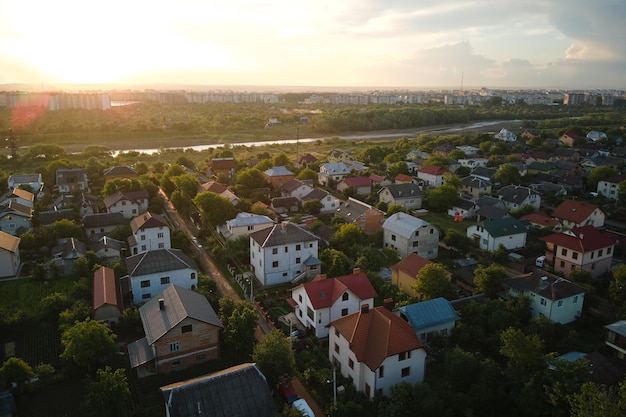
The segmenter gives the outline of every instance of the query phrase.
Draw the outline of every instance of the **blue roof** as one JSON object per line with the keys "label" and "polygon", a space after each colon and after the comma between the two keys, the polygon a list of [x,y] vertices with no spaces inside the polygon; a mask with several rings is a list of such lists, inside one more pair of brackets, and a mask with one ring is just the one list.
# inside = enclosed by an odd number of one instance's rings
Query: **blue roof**
{"label": "blue roof", "polygon": [[449,301],[443,297],[399,307],[398,309],[408,320],[412,327],[416,330],[442,323],[459,320],[459,317]]}

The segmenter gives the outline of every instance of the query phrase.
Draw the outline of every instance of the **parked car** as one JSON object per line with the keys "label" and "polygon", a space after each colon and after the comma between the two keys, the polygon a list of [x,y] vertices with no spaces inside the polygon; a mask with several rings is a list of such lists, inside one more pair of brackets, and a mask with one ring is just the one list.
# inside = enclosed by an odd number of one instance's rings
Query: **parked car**
{"label": "parked car", "polygon": [[292,405],[295,401],[299,399],[295,389],[291,381],[284,383],[279,386],[279,393],[284,400],[285,400],[287,404]]}
{"label": "parked car", "polygon": [[307,400],[301,399],[297,399],[299,400],[294,401],[292,405],[292,407],[293,407],[301,411],[305,417],[315,417],[315,416],[311,408],[306,401]]}

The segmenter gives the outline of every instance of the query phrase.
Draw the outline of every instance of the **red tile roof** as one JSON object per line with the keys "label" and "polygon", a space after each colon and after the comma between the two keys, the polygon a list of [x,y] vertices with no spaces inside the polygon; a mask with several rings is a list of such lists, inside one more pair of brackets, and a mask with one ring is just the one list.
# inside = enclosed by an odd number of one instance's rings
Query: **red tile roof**
{"label": "red tile roof", "polygon": [[343,181],[350,187],[371,187],[372,185],[372,181],[370,178],[366,177],[350,177],[348,178],[344,178]]}
{"label": "red tile roof", "polygon": [[549,227],[555,227],[559,222],[559,220],[552,218],[546,213],[542,211],[540,212],[531,213],[522,217],[523,220],[527,220],[531,223]]}
{"label": "red tile roof", "polygon": [[615,243],[612,237],[602,233],[592,226],[588,225],[586,226],[574,228],[570,231],[550,235],[542,237],[540,239],[547,242],[582,253],[584,253],[613,246]]}
{"label": "red tile roof", "polygon": [[555,218],[562,219],[578,224],[588,218],[599,206],[596,205],[575,200],[565,200],[555,208],[552,214]]}
{"label": "red tile roof", "polygon": [[418,349],[423,347],[410,324],[384,307],[378,307],[373,309],[363,309],[359,312],[336,320],[330,323],[342,336],[349,341],[351,348],[359,362],[363,362],[374,372],[386,358],[400,353]]}
{"label": "red tile roof", "polygon": [[93,281],[93,308],[95,310],[104,305],[110,305],[117,306],[121,314],[124,309],[122,301],[121,289],[119,287],[117,278],[113,269],[106,267],[102,267],[94,272]]}
{"label": "red tile roof", "polygon": [[311,282],[302,284],[314,309],[326,308],[331,306],[346,290],[349,290],[362,300],[370,298],[375,298],[377,294],[371,283],[365,273],[360,272],[355,274],[328,279],[318,277]]}
{"label": "red tile roof", "polygon": [[433,262],[414,253],[411,253],[406,257],[399,262],[391,266],[390,269],[394,271],[401,271],[407,274],[412,277],[416,277],[420,270],[426,265],[433,263]]}
{"label": "red tile roof", "polygon": [[442,168],[435,165],[430,165],[432,166],[427,166],[420,169],[419,172],[420,172],[432,175],[441,176],[448,171]]}
{"label": "red tile roof", "polygon": [[410,182],[414,179],[410,176],[405,174],[399,174],[395,176],[395,181]]}

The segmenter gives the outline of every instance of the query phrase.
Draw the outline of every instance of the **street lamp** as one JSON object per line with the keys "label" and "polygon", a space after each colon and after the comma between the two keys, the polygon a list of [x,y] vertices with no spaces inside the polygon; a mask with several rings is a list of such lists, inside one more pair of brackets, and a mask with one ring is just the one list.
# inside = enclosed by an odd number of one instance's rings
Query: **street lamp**
{"label": "street lamp", "polygon": [[332,381],[333,387],[333,408],[336,409],[337,399],[337,395],[336,376],[336,369],[333,365],[332,371],[333,369],[333,380],[326,380],[327,384],[330,384]]}

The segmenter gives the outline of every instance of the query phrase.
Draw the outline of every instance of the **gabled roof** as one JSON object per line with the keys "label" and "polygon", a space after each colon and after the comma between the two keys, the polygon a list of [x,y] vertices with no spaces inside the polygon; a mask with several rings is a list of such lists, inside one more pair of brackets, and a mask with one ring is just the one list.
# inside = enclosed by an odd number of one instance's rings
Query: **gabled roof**
{"label": "gabled roof", "polygon": [[611,237],[599,231],[594,227],[590,225],[574,228],[570,231],[562,232],[540,237],[540,240],[573,250],[580,253],[583,253],[614,246],[615,242]]}
{"label": "gabled roof", "polygon": [[31,218],[33,214],[34,210],[30,207],[20,203],[14,200],[11,200],[8,205],[4,208],[3,212],[9,212],[26,217]]}
{"label": "gabled roof", "polygon": [[476,207],[476,203],[474,201],[462,198],[459,198],[457,202],[452,207],[459,208],[466,210],[471,210],[475,208]]}
{"label": "gabled roof", "polygon": [[418,171],[421,173],[429,174],[430,175],[441,176],[448,172],[447,170],[438,166],[434,165],[430,165],[422,168]]}
{"label": "gabled roof", "polygon": [[299,200],[295,197],[274,197],[271,201],[271,206],[275,208],[281,207],[282,208],[287,208],[300,205],[299,204]]}
{"label": "gabled roof", "polygon": [[359,272],[358,273],[329,279],[318,277],[311,282],[302,284],[303,287],[307,294],[312,306],[316,310],[331,307],[335,302],[346,290],[350,290],[361,300],[377,297],[377,293],[365,273]]}
{"label": "gabled roof", "polygon": [[626,320],[620,320],[613,323],[604,326],[605,328],[618,334],[622,336],[626,336]]}
{"label": "gabled roof", "polygon": [[244,363],[215,373],[161,387],[161,391],[169,417],[213,416],[218,417],[270,417],[276,413],[271,393],[264,376],[254,363]]}
{"label": "gabled roof", "polygon": [[160,215],[147,212],[138,216],[137,216],[131,220],[130,224],[133,234],[136,234],[138,230],[143,229],[161,227],[169,227],[167,223],[164,218]]}
{"label": "gabled roof", "polygon": [[394,181],[409,182],[413,181],[413,177],[409,175],[400,173],[401,174],[397,174],[395,178],[394,176]]}
{"label": "gabled roof", "polygon": [[127,201],[136,202],[139,200],[147,200],[149,197],[149,192],[145,190],[140,191],[124,192],[118,191],[104,199],[104,203],[105,207],[109,208],[114,204],[120,201],[126,200]]}
{"label": "gabled roof", "polygon": [[368,177],[372,180],[372,182],[377,184],[381,183],[387,179],[385,176],[374,174],[372,174]]}
{"label": "gabled roof", "polygon": [[497,173],[497,169],[486,167],[481,166],[474,168],[470,173],[470,175],[475,176],[481,177],[486,179],[490,179]]}
{"label": "gabled roof", "polygon": [[476,212],[476,214],[482,217],[489,219],[501,219],[509,216],[507,210],[496,206],[484,205],[486,206],[480,206]]}
{"label": "gabled roof", "polygon": [[125,242],[121,241],[105,236],[103,236],[96,242],[92,243],[92,248],[96,253],[100,250],[110,248],[115,250],[120,251],[125,247]]}
{"label": "gabled roof", "polygon": [[547,215],[545,212],[541,211],[542,212],[534,212],[527,215],[521,217],[521,219],[525,220],[531,223],[539,225],[546,227],[553,227],[559,224],[559,220],[553,218]]}
{"label": "gabled roof", "polygon": [[399,271],[403,272],[412,277],[416,277],[420,270],[425,266],[433,263],[433,262],[414,253],[411,253],[403,259],[397,263],[391,266],[390,269],[394,271]]}
{"label": "gabled roof", "polygon": [[280,189],[285,192],[290,193],[296,190],[300,187],[302,186],[306,186],[310,188],[312,188],[313,187],[309,184],[305,183],[302,181],[295,179],[293,179],[280,186]]}
{"label": "gabled roof", "polygon": [[348,167],[342,162],[336,162],[332,163],[326,163],[321,166],[326,170],[326,172],[330,175],[349,175],[350,171]]}
{"label": "gabled roof", "polygon": [[267,169],[264,173],[267,177],[286,176],[294,175],[296,174],[290,171],[285,167],[283,166],[274,166],[274,167]]}
{"label": "gabled roof", "polygon": [[600,206],[576,200],[565,200],[556,207],[552,213],[553,217],[573,222],[579,224],[590,216]]}
{"label": "gabled roof", "polygon": [[19,184],[29,184],[35,182],[41,182],[42,180],[42,175],[40,174],[14,174],[9,176],[8,180],[9,184],[11,182]]}
{"label": "gabled roof", "polygon": [[86,252],[86,245],[82,242],[72,237],[68,238],[62,239],[57,240],[57,246],[54,247],[51,252],[53,254],[61,254],[62,259],[67,259],[74,256],[75,253],[83,257]]}
{"label": "gabled roof", "polygon": [[505,218],[490,220],[486,220],[483,222],[483,226],[492,237],[499,237],[523,233],[527,233],[527,229],[525,225],[520,221],[512,217],[505,217]]}
{"label": "gabled roof", "polygon": [[124,310],[121,289],[118,279],[114,270],[103,266],[94,272],[93,279],[93,309],[95,310],[105,305],[110,305],[115,306],[119,309],[120,313]]}
{"label": "gabled roof", "polygon": [[137,171],[133,168],[129,166],[123,165],[119,166],[115,166],[104,169],[103,174],[104,172],[104,176],[117,175],[133,176],[137,176]]}
{"label": "gabled roof", "polygon": [[[190,318],[218,327],[223,327],[223,326],[216,313],[204,295],[175,285],[170,285],[159,294],[140,307],[139,311],[142,322],[148,343],[151,345],[186,318]],[[161,298],[163,301],[163,308],[161,309],[160,302]]]}
{"label": "gabled roof", "polygon": [[130,277],[141,276],[154,273],[171,271],[190,268],[188,269],[199,270],[196,262],[183,253],[180,249],[158,249],[148,251],[135,255],[127,257],[126,260],[127,270]]}
{"label": "gabled roof", "polygon": [[421,219],[402,212],[398,212],[393,214],[385,220],[382,227],[386,230],[404,237],[409,238],[417,229],[430,226],[431,224]]}
{"label": "gabled roof", "polygon": [[249,235],[257,244],[263,247],[269,247],[293,243],[307,242],[320,239],[316,235],[290,222],[283,222],[280,224],[276,224],[272,227],[254,232]]}
{"label": "gabled roof", "polygon": [[420,329],[439,324],[459,320],[460,318],[448,300],[443,297],[437,298],[404,306],[398,308],[398,310],[408,321],[417,333]]}
{"label": "gabled roof", "polygon": [[378,212],[383,213],[379,209],[372,207],[372,206],[353,198],[349,198],[348,200],[342,203],[336,211],[337,215],[347,221],[353,222],[357,220],[363,214],[370,210],[375,210]]}
{"label": "gabled roof", "polygon": [[600,182],[605,182],[609,183],[618,184],[624,181],[626,181],[626,174],[619,174],[621,175],[616,175],[609,178],[599,181]]}
{"label": "gabled roof", "polygon": [[198,193],[205,192],[212,192],[217,194],[221,194],[227,190],[228,188],[227,186],[219,183],[215,181],[210,181],[200,185],[198,188]]}
{"label": "gabled roof", "polygon": [[318,188],[314,188],[312,191],[301,198],[302,201],[317,200],[321,200],[330,194],[326,191]]}
{"label": "gabled roof", "polygon": [[509,278],[503,278],[502,283],[507,287],[512,288],[522,293],[528,292],[532,292],[545,298],[553,301],[570,297],[576,295],[583,294],[586,292],[584,288],[564,278],[549,275],[545,275],[533,272],[525,275]]}
{"label": "gabled roof", "polygon": [[317,161],[317,158],[309,153],[305,153],[305,154],[299,157],[296,161],[296,162],[300,163],[304,162],[308,163],[312,163]]}
{"label": "gabled roof", "polygon": [[342,181],[347,185],[350,187],[371,187],[372,185],[372,181],[370,178],[366,177],[347,177],[349,178],[344,178]]}
{"label": "gabled roof", "polygon": [[264,224],[273,222],[273,220],[268,217],[264,215],[260,215],[244,212],[242,212],[237,214],[235,218],[228,220],[226,223],[232,227],[245,226]]}
{"label": "gabled roof", "polygon": [[74,210],[70,208],[54,210],[43,211],[38,212],[39,219],[39,224],[42,226],[50,225],[56,221],[64,219],[70,220],[74,220]]}
{"label": "gabled roof", "polygon": [[88,228],[95,228],[100,227],[115,226],[120,225],[126,223],[123,214],[120,212],[114,212],[112,213],[97,213],[84,216],[83,221],[83,227]]}
{"label": "gabled roof", "polygon": [[362,308],[360,312],[340,318],[330,323],[348,342],[358,361],[364,363],[374,372],[386,358],[400,353],[422,348],[422,344],[417,337],[413,328],[405,321],[384,307],[379,307],[371,309]]}
{"label": "gabled roof", "polygon": [[26,190],[20,189],[21,188],[16,188],[12,191],[10,191],[0,197],[0,201],[3,201],[10,198],[20,198],[27,201],[32,202],[34,201],[34,194]]}
{"label": "gabled roof", "polygon": [[510,185],[501,188],[498,193],[498,195],[502,200],[513,203],[517,204],[521,204],[528,198],[532,195],[537,195],[537,193],[529,188],[515,185]]}
{"label": "gabled roof", "polygon": [[236,168],[236,163],[234,159],[235,158],[229,157],[227,158],[215,158],[211,159],[209,165],[212,170],[224,170]]}
{"label": "gabled roof", "polygon": [[467,176],[462,179],[462,182],[463,186],[469,187],[482,188],[489,187],[492,185],[490,181],[479,177],[473,176]]}
{"label": "gabled roof", "polygon": [[14,236],[0,230],[0,248],[10,252],[15,253],[18,249],[20,241],[20,238]]}
{"label": "gabled roof", "polygon": [[393,197],[394,199],[405,198],[422,197],[423,193],[419,186],[413,183],[405,183],[401,184],[392,184],[382,187],[381,190],[387,189]]}

